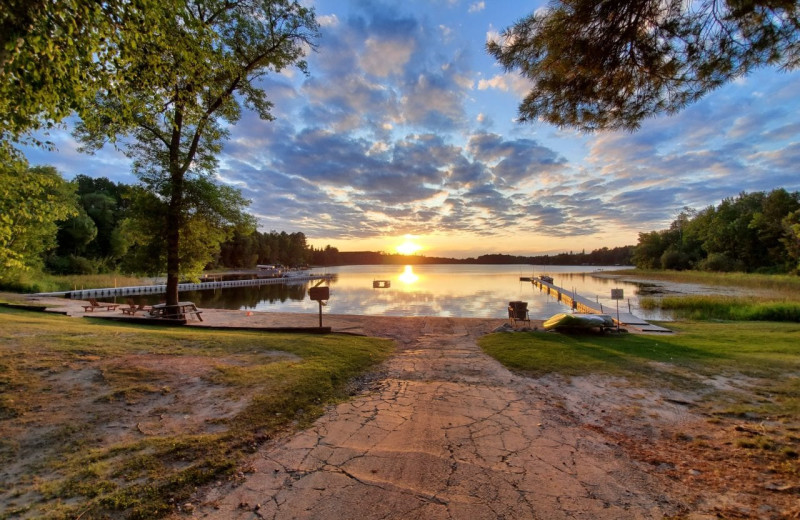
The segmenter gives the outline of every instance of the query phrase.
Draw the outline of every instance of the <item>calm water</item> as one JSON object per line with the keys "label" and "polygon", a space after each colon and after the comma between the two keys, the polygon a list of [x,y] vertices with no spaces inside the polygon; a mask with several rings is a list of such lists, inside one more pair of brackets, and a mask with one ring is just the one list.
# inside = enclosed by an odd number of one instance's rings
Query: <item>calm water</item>
{"label": "calm water", "polygon": [[[527,301],[531,319],[545,319],[556,313],[568,311],[567,307],[533,287],[530,282],[520,282],[519,277],[544,274],[552,275],[555,284],[604,305],[605,312],[616,313],[616,302],[610,299],[611,288],[623,288],[625,299],[619,302],[620,313],[630,311],[644,318],[664,318],[647,314],[637,308],[637,285],[591,276],[594,271],[620,269],[620,267],[568,266],[539,267],[527,265],[425,265],[421,266],[346,266],[313,270],[317,274],[328,273],[336,276],[330,281],[331,297],[322,313],[398,316],[436,316],[506,318],[508,302],[515,300]],[[181,299],[193,301],[200,307],[264,311],[318,313],[318,303],[308,299],[308,288],[318,282],[291,282],[286,284],[181,293]],[[373,280],[390,280],[390,288],[373,289]]]}

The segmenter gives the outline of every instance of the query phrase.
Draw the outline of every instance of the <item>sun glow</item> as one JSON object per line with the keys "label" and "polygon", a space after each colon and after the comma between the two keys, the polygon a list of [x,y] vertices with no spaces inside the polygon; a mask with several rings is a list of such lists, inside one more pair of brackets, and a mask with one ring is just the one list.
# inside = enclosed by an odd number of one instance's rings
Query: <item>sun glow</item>
{"label": "sun glow", "polygon": [[398,253],[404,255],[412,255],[423,248],[413,241],[414,237],[411,235],[404,235],[404,242],[395,248]]}
{"label": "sun glow", "polygon": [[402,282],[406,284],[412,284],[416,282],[419,278],[413,271],[412,265],[406,265],[403,273],[398,276],[398,279]]}

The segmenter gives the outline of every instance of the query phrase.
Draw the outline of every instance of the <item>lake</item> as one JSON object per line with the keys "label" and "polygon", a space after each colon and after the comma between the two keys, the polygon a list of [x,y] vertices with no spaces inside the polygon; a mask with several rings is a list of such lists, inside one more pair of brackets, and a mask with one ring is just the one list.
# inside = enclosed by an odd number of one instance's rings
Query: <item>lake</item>
{"label": "lake", "polygon": [[[553,278],[556,285],[603,304],[606,313],[616,313],[616,301],[611,299],[611,288],[623,289],[624,299],[619,302],[620,313],[630,311],[644,319],[665,319],[661,316],[649,315],[638,308],[637,285],[591,275],[597,271],[621,269],[625,267],[501,265],[423,265],[407,266],[363,265],[313,269],[312,273],[334,275],[330,282],[330,298],[322,313],[397,316],[421,316],[507,318],[508,301],[527,301],[531,319],[545,319],[557,313],[570,311],[567,307],[519,278],[547,274]],[[308,289],[318,282],[289,282],[285,284],[188,292],[181,294],[181,299],[195,302],[199,307],[281,312],[318,313],[318,303],[308,298]],[[389,288],[373,288],[374,280],[389,280]]]}

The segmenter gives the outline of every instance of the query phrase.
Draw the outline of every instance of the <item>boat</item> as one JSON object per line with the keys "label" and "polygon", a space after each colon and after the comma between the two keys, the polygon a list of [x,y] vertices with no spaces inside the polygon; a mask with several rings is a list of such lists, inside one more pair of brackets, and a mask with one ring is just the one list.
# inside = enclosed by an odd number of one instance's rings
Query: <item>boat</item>
{"label": "boat", "polygon": [[391,286],[391,281],[389,280],[374,280],[373,283],[373,288],[390,288]]}
{"label": "boat", "polygon": [[551,284],[554,282],[553,278],[547,275],[540,275],[539,277],[542,282],[545,282]]}
{"label": "boat", "polygon": [[602,314],[559,313],[551,317],[542,324],[545,330],[565,328],[574,329],[581,329],[598,328],[602,329],[614,326],[613,318],[610,315]]}

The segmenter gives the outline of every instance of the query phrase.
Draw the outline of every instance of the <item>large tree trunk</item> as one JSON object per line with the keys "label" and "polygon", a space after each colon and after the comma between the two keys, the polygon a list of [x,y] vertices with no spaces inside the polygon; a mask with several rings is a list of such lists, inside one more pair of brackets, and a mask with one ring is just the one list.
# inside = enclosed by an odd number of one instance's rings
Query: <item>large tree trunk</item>
{"label": "large tree trunk", "polygon": [[174,168],[173,172],[171,172],[171,195],[167,215],[167,272],[166,305],[177,305],[179,301],[178,286],[180,270],[179,247],[180,230],[182,226],[183,184],[183,173]]}

